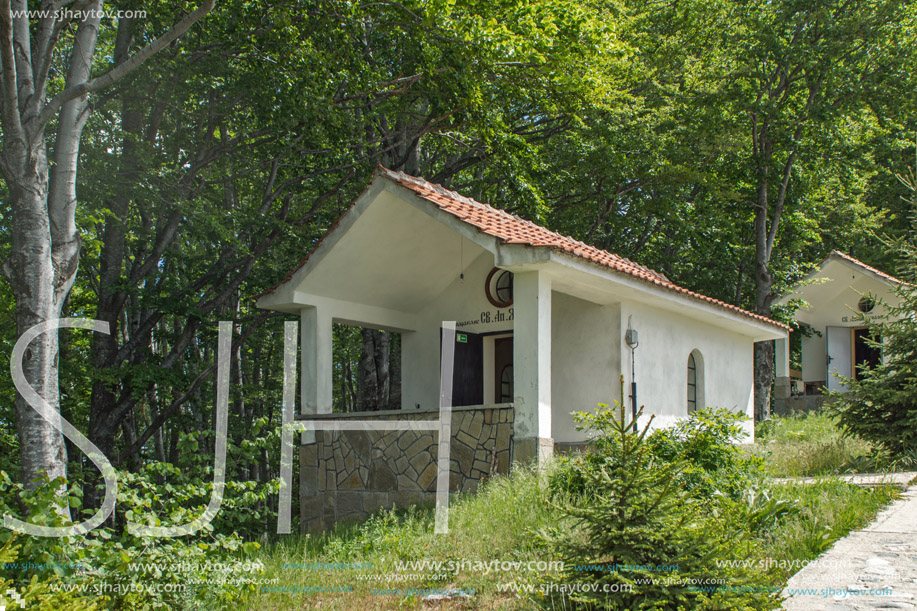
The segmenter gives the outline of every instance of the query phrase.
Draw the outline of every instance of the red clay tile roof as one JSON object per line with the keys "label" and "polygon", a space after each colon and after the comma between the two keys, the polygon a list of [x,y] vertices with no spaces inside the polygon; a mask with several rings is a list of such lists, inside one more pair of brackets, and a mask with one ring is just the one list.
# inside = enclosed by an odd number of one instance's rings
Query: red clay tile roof
{"label": "red clay tile roof", "polygon": [[[504,211],[476,201],[419,178],[377,166],[374,175],[384,177],[410,190],[419,196],[484,233],[493,236],[507,244],[521,244],[533,247],[547,248],[574,256],[655,285],[741,315],[788,331],[789,327],[764,316],[752,313],[730,304],[699,294],[674,284],[663,274],[624,258],[552,231]],[[292,271],[282,282],[266,292],[268,294],[292,277]],[[308,259],[307,255],[296,269],[302,267]],[[337,227],[337,222],[329,231]]]}
{"label": "red clay tile roof", "polygon": [[894,283],[899,284],[904,284],[902,281],[873,267],[869,266],[862,262],[846,254],[836,250],[832,250],[828,258],[829,260],[832,256],[836,256],[860,267]]}

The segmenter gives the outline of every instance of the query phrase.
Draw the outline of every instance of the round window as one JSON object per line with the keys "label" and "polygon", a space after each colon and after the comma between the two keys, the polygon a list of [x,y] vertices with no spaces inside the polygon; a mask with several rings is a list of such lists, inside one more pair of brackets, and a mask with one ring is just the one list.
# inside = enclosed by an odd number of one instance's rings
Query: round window
{"label": "round window", "polygon": [[488,274],[485,285],[485,293],[488,300],[491,304],[498,308],[503,308],[511,306],[513,302],[513,273],[495,268]]}
{"label": "round window", "polygon": [[872,311],[875,307],[876,303],[874,299],[868,296],[865,296],[859,300],[858,304],[858,308],[860,312],[864,313],[868,313]]}

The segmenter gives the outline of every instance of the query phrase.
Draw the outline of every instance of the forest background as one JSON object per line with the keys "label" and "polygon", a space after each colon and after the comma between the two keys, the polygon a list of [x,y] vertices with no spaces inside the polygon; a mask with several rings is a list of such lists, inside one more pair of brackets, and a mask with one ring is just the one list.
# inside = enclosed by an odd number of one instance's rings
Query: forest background
{"label": "forest background", "polygon": [[[907,2],[851,0],[687,1],[470,0],[374,1],[229,0],[203,3],[132,1],[105,3],[106,11],[135,11],[132,17],[99,17],[93,32],[84,22],[10,17],[35,3],[8,0],[0,5],[2,144],[0,151],[0,353],[7,355],[27,327],[57,317],[85,317],[109,322],[111,335],[71,329],[35,348],[41,367],[26,370],[26,378],[121,470],[138,472],[163,462],[208,481],[206,465],[212,462],[217,321],[233,320],[228,479],[254,498],[249,526],[272,532],[278,468],[283,316],[254,308],[254,297],[284,277],[359,193],[377,164],[411,173],[659,270],[679,285],[762,314],[787,319],[771,302],[835,248],[894,274],[898,262],[889,259],[878,238],[914,232],[914,208],[900,179],[917,166],[917,7]],[[98,505],[97,470],[72,444],[37,452],[34,441],[54,434],[17,395],[9,374],[0,378],[0,469],[27,484],[42,471],[87,484],[85,506]],[[335,326],[335,410],[380,410],[399,405],[399,337],[375,330]],[[773,372],[773,346],[756,346],[756,414],[765,415]]]}

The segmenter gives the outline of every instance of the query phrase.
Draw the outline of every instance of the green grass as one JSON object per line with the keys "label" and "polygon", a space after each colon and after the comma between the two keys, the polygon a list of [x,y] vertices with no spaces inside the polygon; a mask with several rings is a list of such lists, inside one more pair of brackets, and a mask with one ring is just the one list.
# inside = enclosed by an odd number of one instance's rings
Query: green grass
{"label": "green grass", "polygon": [[[276,585],[294,588],[318,587],[352,589],[346,592],[259,592],[248,608],[260,611],[296,609],[360,610],[427,609],[420,596],[381,595],[373,591],[382,588],[433,588],[456,587],[476,592],[472,599],[440,603],[437,609],[516,610],[540,608],[536,600],[500,592],[497,586],[510,581],[534,583],[539,579],[559,580],[559,576],[538,572],[490,572],[463,568],[441,579],[430,570],[397,570],[395,561],[433,561],[552,560],[551,552],[538,544],[533,531],[564,522],[560,512],[546,503],[542,480],[530,470],[517,469],[509,476],[498,477],[486,483],[479,495],[462,495],[450,508],[450,529],[448,535],[434,535],[432,508],[413,509],[405,512],[382,511],[361,524],[343,525],[321,536],[303,536],[283,540],[268,547],[261,556],[266,568],[265,579],[276,579]],[[736,547],[736,558],[747,560],[752,566],[769,564],[762,585],[781,586],[805,561],[812,560],[849,531],[864,526],[896,495],[888,488],[862,489],[833,480],[810,485],[774,484],[766,487],[768,497],[788,500],[796,509],[751,537],[749,544]],[[283,566],[291,563],[361,563],[365,568],[354,570],[310,570]],[[401,575],[414,572],[421,576]]]}
{"label": "green grass", "polygon": [[[472,604],[457,602],[440,608],[504,609],[527,609],[532,607],[514,595],[497,592],[497,584],[507,581],[521,581],[538,573],[525,574],[460,570],[443,578],[430,570],[397,570],[396,561],[489,562],[493,560],[510,561],[549,560],[548,552],[537,545],[533,532],[559,519],[559,513],[547,504],[537,475],[530,470],[516,469],[511,476],[498,477],[486,482],[479,494],[462,496],[450,504],[448,535],[433,535],[434,518],[432,508],[416,508],[403,512],[382,511],[361,524],[340,526],[323,535],[295,537],[270,546],[262,557],[266,570],[265,579],[277,579],[277,585],[294,588],[325,587],[352,588],[352,592],[285,593],[262,592],[249,608],[259,610],[300,608],[345,609],[421,609],[421,596],[380,595],[372,590],[399,588],[439,589],[453,587],[476,591]],[[317,571],[283,566],[292,563],[318,563],[370,564],[366,569]]]}
{"label": "green grass", "polygon": [[791,499],[797,506],[798,512],[783,519],[773,528],[760,534],[751,557],[766,565],[775,585],[783,584],[808,561],[813,560],[850,531],[862,528],[870,523],[877,513],[894,499],[898,493],[894,487],[861,488],[837,480],[827,479],[813,484],[804,485],[792,484],[773,485],[769,493],[775,498]]}
{"label": "green grass", "polygon": [[877,467],[874,448],[870,443],[855,437],[846,437],[834,418],[821,413],[812,413],[807,415],[775,418],[757,426],[757,442],[751,451],[765,458],[767,474],[773,477],[798,477],[874,471]]}

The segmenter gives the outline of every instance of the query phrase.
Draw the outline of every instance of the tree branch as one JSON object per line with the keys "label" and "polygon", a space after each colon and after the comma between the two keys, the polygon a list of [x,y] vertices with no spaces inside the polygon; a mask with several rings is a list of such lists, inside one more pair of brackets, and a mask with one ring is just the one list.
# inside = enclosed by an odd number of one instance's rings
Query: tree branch
{"label": "tree branch", "polygon": [[13,0],[13,5],[20,16],[12,21],[13,31],[12,38],[16,64],[17,95],[19,100],[19,112],[23,122],[27,122],[29,113],[25,103],[34,92],[34,85],[32,69],[32,50],[29,18],[22,12],[28,9],[28,0]]}
{"label": "tree branch", "polygon": [[12,12],[10,0],[0,0],[0,66],[2,70],[0,77],[0,111],[2,115],[2,125],[4,134],[14,139],[24,141],[21,120],[18,107],[18,96],[16,86],[16,70],[15,55],[13,43],[13,33]]}
{"label": "tree branch", "polygon": [[788,186],[798,149],[798,142],[803,130],[803,125],[799,124],[793,134],[793,148],[784,165],[783,173],[776,200],[774,216],[767,236],[766,245],[766,257],[769,261],[770,259],[785,202]]}
{"label": "tree branch", "polygon": [[[188,389],[171,403],[168,408],[159,412],[156,417],[142,434],[138,436],[134,444],[130,447],[123,450],[119,456],[119,461],[122,461],[134,454],[138,454],[148,440],[170,417],[174,415],[185,402],[196,392],[198,388],[216,369],[216,361],[202,371],[192,382]],[[283,315],[279,313],[270,312],[262,314],[250,323],[238,339],[232,342],[231,354],[235,352],[246,340],[250,335],[269,319]]]}
{"label": "tree branch", "polygon": [[56,96],[41,110],[36,128],[42,128],[66,102],[89,93],[103,89],[113,84],[140,66],[148,59],[160,51],[182,35],[195,23],[205,16],[214,6],[216,0],[204,0],[200,7],[187,15],[167,32],[136,53],[123,63],[119,64],[104,74],[85,82],[68,87]]}
{"label": "tree branch", "polygon": [[[39,109],[45,98],[50,68],[53,62],[53,51],[59,39],[60,35],[72,22],[71,13],[65,13],[63,18],[46,17],[42,19],[36,31],[32,62],[32,67],[34,82],[34,92],[31,99],[27,103],[29,117],[38,114]],[[69,4],[74,4],[69,10],[75,13],[83,10],[89,6],[93,0],[80,0],[75,4],[75,0],[71,0],[67,2],[56,2],[52,0],[44,0],[40,8],[52,14]]]}

